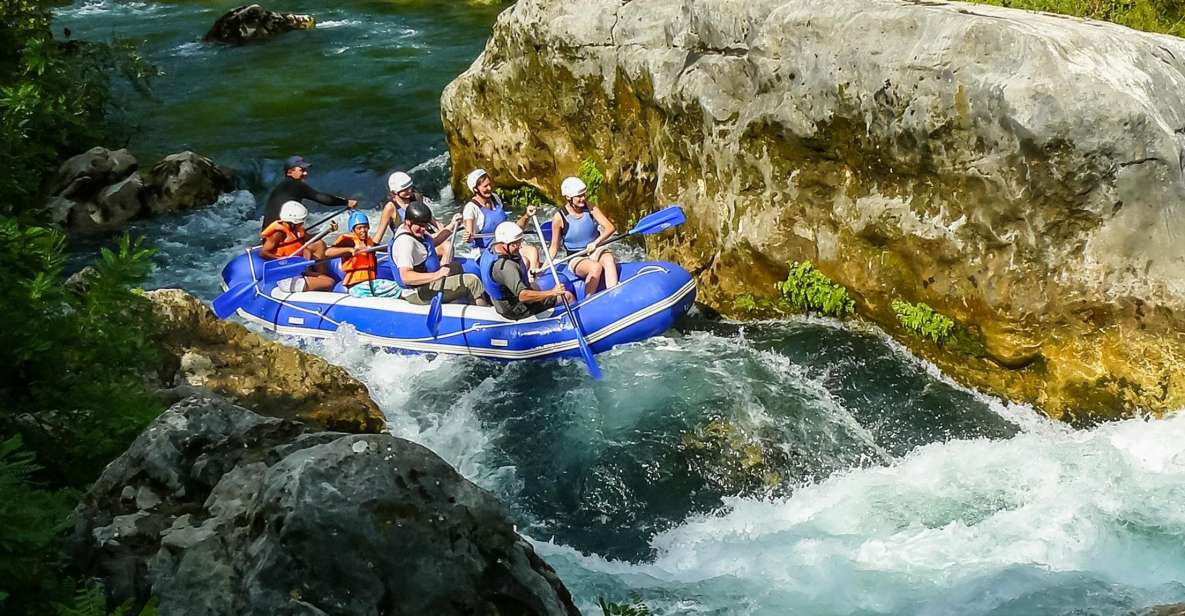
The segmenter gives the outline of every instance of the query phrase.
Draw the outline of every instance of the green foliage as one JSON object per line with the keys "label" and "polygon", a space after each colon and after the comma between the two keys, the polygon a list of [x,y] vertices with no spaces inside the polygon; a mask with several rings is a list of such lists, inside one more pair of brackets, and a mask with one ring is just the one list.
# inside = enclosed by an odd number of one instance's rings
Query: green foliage
{"label": "green foliage", "polygon": [[843,318],[853,313],[855,309],[855,303],[845,288],[837,284],[813,266],[811,261],[791,263],[787,278],[783,281],[774,284],[782,296],[781,303],[783,307],[795,312],[812,312],[831,317]]}
{"label": "green foliage", "polygon": [[912,303],[895,298],[892,302],[892,308],[898,320],[902,326],[920,336],[928,339],[937,344],[944,344],[953,339],[956,326],[952,319],[935,311],[925,303]]}
{"label": "green foliage", "polygon": [[41,584],[51,577],[54,564],[51,548],[58,535],[66,528],[73,503],[72,497],[64,491],[43,489],[36,485],[32,477],[41,469],[34,461],[34,454],[22,448],[21,436],[13,436],[0,442],[0,571],[1,603],[11,594],[18,596],[42,591]]}
{"label": "green foliage", "polygon": [[590,204],[597,205],[599,198],[599,192],[605,180],[604,174],[597,166],[595,161],[590,158],[586,158],[581,163],[579,167],[578,176],[587,186],[587,197]]}
{"label": "green foliage", "polygon": [[524,185],[514,189],[503,191],[503,201],[511,211],[521,212],[526,210],[527,207],[532,206],[539,208],[551,204],[543,194],[539,190],[532,186],[528,185]]}
{"label": "green foliage", "polygon": [[602,597],[598,597],[598,604],[601,608],[604,616],[651,616],[652,612],[649,609],[638,597],[634,597],[632,603],[623,603],[611,602]]}
{"label": "green foliage", "polygon": [[969,0],[976,3],[1023,9],[1044,11],[1108,21],[1145,31],[1185,36],[1185,4],[1178,0]]}
{"label": "green foliage", "polygon": [[29,412],[46,428],[42,433],[28,435],[32,443],[52,447],[53,456],[41,456],[58,477],[78,486],[90,480],[108,461],[121,452],[140,429],[161,411],[159,402],[145,390],[143,375],[154,367],[157,359],[153,337],[155,331],[148,302],[130,289],[141,282],[150,269],[151,251],[125,236],[115,251],[104,249],[92,272],[84,278],[82,293],[66,288],[63,278],[64,240],[60,232],[37,227],[26,227],[9,218],[0,218],[0,263],[0,288],[7,290],[0,298],[0,364],[6,367],[0,375],[0,426],[7,420],[11,408]]}
{"label": "green foliage", "polygon": [[65,158],[90,148],[109,137],[106,119],[120,110],[112,103],[110,77],[117,74],[129,80],[136,89],[146,94],[148,80],[157,73],[137,53],[135,43],[118,41],[110,45],[79,42],[60,43],[51,37],[48,3],[42,0],[8,0],[0,4],[0,169],[0,214],[19,214],[40,202],[47,178]]}

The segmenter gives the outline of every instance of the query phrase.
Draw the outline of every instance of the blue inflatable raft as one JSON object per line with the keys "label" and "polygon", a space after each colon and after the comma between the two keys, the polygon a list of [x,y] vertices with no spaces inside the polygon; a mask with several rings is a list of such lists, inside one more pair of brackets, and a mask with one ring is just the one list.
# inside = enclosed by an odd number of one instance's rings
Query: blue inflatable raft
{"label": "blue inflatable raft", "polygon": [[[499,360],[513,360],[581,356],[574,329],[562,307],[517,321],[502,318],[493,307],[445,303],[436,336],[431,335],[426,319],[429,307],[393,298],[356,298],[345,293],[339,284],[335,291],[285,293],[283,281],[256,284],[262,277],[262,261],[254,249],[233,259],[221,273],[224,289],[251,283],[255,291],[238,306],[237,315],[281,334],[314,337],[328,337],[348,323],[364,341],[377,346],[406,352],[472,355]],[[691,306],[696,296],[695,282],[687,271],[671,262],[652,261],[621,264],[619,286],[587,297],[582,282],[561,268],[561,272],[578,298],[574,310],[594,354],[606,351],[618,345],[643,340],[667,331]],[[393,278],[389,261],[384,258],[379,263],[379,278]],[[459,259],[468,272],[477,273],[477,265],[473,260]],[[341,280],[340,260],[332,260],[331,271]],[[548,288],[551,282],[545,275],[539,281]]]}

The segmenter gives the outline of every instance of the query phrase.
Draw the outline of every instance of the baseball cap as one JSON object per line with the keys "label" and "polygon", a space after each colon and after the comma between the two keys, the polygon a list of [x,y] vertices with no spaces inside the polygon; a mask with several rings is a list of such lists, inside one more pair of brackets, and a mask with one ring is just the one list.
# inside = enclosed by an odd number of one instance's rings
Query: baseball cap
{"label": "baseball cap", "polygon": [[285,170],[287,170],[298,167],[308,170],[307,169],[312,165],[301,156],[295,155],[288,158],[285,163]]}

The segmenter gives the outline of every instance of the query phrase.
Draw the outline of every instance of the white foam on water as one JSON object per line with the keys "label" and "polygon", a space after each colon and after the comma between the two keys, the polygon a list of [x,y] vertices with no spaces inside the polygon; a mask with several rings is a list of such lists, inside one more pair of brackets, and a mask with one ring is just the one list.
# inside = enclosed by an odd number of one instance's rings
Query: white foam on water
{"label": "white foam on water", "polygon": [[[565,547],[538,543],[540,551],[562,563],[561,572],[580,580],[606,575],[628,587],[687,592],[718,608],[737,598],[713,597],[704,588],[728,588],[757,600],[758,613],[784,613],[788,610],[814,614],[879,613],[985,613],[1071,574],[1083,574],[1106,583],[1151,590],[1185,580],[1185,454],[1185,413],[1161,421],[1128,420],[1081,431],[1022,433],[1008,440],[951,441],[921,447],[892,465],[848,471],[780,500],[729,499],[727,513],[694,517],[652,540],[658,555],[652,562],[636,565],[580,555]],[[973,589],[993,588],[987,596]]]}
{"label": "white foam on water", "polygon": [[[491,462],[495,430],[488,430],[474,412],[475,405],[496,392],[493,382],[467,383],[463,381],[468,372],[462,364],[466,359],[447,356],[431,358],[421,355],[407,355],[377,349],[361,342],[351,326],[345,325],[332,337],[309,344],[308,349],[341,366],[368,387],[371,397],[387,417],[389,432],[428,447],[456,468],[463,476],[488,489],[504,494],[515,485],[514,469]],[[426,402],[428,396],[439,396],[452,402]]]}
{"label": "white foam on water", "polygon": [[60,15],[86,17],[104,14],[147,16],[152,13],[161,11],[162,7],[152,4],[141,2],[123,2],[111,0],[85,0],[70,6],[52,9],[55,15]]}
{"label": "white foam on water", "polygon": [[357,26],[362,24],[362,21],[351,19],[338,19],[334,20],[319,21],[315,25],[315,29],[331,29]]}

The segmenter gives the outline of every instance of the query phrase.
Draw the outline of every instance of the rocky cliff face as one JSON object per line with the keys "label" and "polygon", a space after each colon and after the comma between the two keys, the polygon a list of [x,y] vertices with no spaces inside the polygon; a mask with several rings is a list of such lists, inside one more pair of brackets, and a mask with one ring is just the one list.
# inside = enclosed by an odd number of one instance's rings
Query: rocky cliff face
{"label": "rocky cliff face", "polygon": [[301,423],[258,415],[219,398],[195,397],[181,401],[158,418],[123,455],[109,465],[77,509],[74,542],[78,568],[104,579],[114,601],[158,599],[160,614],[189,615],[262,614],[477,614],[576,615],[570,595],[551,569],[516,532],[503,506],[491,495],[470,483],[428,449],[393,436],[311,432]]}
{"label": "rocky cliff face", "polygon": [[178,288],[146,292],[160,320],[162,345],[167,357],[159,375],[165,386],[174,390],[178,399],[203,388],[228,397],[269,416],[300,420],[321,428],[351,432],[379,433],[385,428],[383,413],[371,399],[365,386],[340,368],[316,356],[265,338],[236,323],[218,320],[206,304]]}
{"label": "rocky cliff face", "polygon": [[[443,94],[442,111],[455,176],[482,165],[500,185],[531,183],[553,195],[586,155],[598,159],[608,179],[601,201],[619,221],[669,202],[682,203],[690,219],[676,235],[659,238],[652,248],[689,266],[698,275],[700,299],[726,311],[741,292],[768,293],[790,260],[810,259],[858,298],[858,309],[964,382],[1040,406],[1053,415],[1175,409],[1185,405],[1185,244],[1181,240],[1185,199],[1185,41],[1096,22],[960,3],[893,0],[522,0],[500,17],[485,52]],[[890,306],[894,298],[925,302],[972,330],[987,348],[979,358],[919,343],[898,328]]]}

